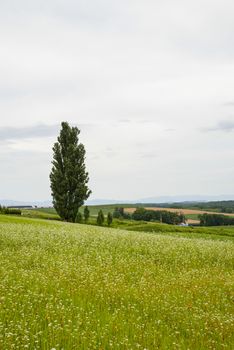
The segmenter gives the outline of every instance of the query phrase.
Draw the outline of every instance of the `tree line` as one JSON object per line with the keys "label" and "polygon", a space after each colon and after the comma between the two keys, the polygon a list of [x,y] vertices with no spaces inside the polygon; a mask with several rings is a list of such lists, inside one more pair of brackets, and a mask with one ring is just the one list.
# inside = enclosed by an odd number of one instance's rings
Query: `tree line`
{"label": "tree line", "polygon": [[137,208],[133,213],[131,217],[133,220],[152,221],[158,221],[163,223],[176,225],[185,222],[185,217],[182,213],[168,212],[170,211],[161,210],[163,211],[150,210],[143,208]]}
{"label": "tree line", "polygon": [[[90,216],[90,212],[87,205],[84,207],[83,216],[82,213],[79,211],[78,211],[75,222],[78,223],[83,223],[87,224],[89,221]],[[96,220],[96,224],[100,226],[102,226],[103,225],[105,221],[105,217],[102,210],[99,210]],[[109,212],[107,215],[107,223],[109,227],[112,224],[113,220],[113,215]]]}
{"label": "tree line", "polygon": [[123,207],[116,207],[113,213],[113,217],[119,219],[130,219],[138,221],[158,221],[163,223],[172,224],[179,224],[185,222],[185,216],[181,213],[176,213],[163,210],[159,211],[152,210],[141,207],[137,208],[132,214],[128,213],[125,212]]}
{"label": "tree line", "polygon": [[201,226],[219,226],[234,225],[234,217],[224,216],[226,215],[214,214],[210,214],[204,213],[206,214],[199,215],[200,223]]}
{"label": "tree line", "polygon": [[234,213],[234,201],[232,200],[227,200],[225,201],[219,201],[199,202],[186,202],[166,203],[144,203],[144,207],[162,207],[166,208],[183,209],[198,209],[208,211],[214,211],[220,213]]}
{"label": "tree line", "polygon": [[21,215],[21,210],[16,208],[10,208],[3,206],[0,205],[0,214],[9,215]]}

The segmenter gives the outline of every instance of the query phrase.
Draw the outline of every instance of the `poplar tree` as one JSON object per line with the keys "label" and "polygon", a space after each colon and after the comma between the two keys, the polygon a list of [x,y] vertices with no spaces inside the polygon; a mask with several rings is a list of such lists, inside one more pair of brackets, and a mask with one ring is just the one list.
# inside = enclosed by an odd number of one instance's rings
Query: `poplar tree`
{"label": "poplar tree", "polygon": [[85,223],[87,223],[90,216],[90,212],[87,206],[85,206],[84,211],[84,215]]}
{"label": "poplar tree", "polygon": [[97,218],[97,224],[100,226],[102,226],[104,222],[105,218],[104,219],[104,215],[102,211],[103,210],[99,210]]}
{"label": "poplar tree", "polygon": [[75,221],[77,223],[82,223],[83,221],[83,216],[82,215],[78,210]]}
{"label": "poplar tree", "polygon": [[113,219],[113,218],[112,214],[109,212],[107,216],[107,221],[109,227],[112,223]]}
{"label": "poplar tree", "polygon": [[63,220],[71,222],[75,222],[78,211],[87,199],[91,193],[90,189],[88,187],[89,176],[85,166],[85,149],[83,144],[79,142],[79,138],[80,130],[76,127],[72,127],[66,122],[62,122],[60,133],[53,147],[53,154],[52,169],[50,174],[51,188],[54,208]]}

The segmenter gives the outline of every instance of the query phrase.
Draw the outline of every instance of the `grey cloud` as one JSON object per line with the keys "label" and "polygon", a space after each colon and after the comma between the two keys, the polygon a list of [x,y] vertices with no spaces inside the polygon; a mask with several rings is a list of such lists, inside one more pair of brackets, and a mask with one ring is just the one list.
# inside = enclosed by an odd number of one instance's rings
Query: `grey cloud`
{"label": "grey cloud", "polygon": [[[60,128],[60,124],[49,125],[43,124],[37,124],[37,125],[22,127],[0,127],[0,142],[10,142],[18,140],[30,139],[39,138],[55,137],[58,133]],[[94,127],[96,125],[94,124],[89,124],[81,123],[83,124],[78,124],[78,127],[82,130],[88,130]],[[77,124],[71,123],[75,126]]]}
{"label": "grey cloud", "polygon": [[146,147],[148,146],[148,142],[139,142],[139,141],[135,143],[135,146],[139,148]]}
{"label": "grey cloud", "polygon": [[210,132],[214,131],[231,132],[234,130],[234,121],[230,121],[226,120],[227,121],[222,121],[218,122],[215,126],[201,129],[203,131]]}
{"label": "grey cloud", "polygon": [[107,158],[111,158],[116,156],[119,154],[117,152],[112,150],[113,149],[107,149],[103,152],[104,154]]}
{"label": "grey cloud", "polygon": [[[139,117],[136,119],[121,119],[117,122],[122,123],[127,123],[144,124],[152,124],[150,123],[154,124],[158,122],[159,121],[152,118],[150,119],[144,119]],[[144,112],[141,113],[144,114]]]}
{"label": "grey cloud", "polygon": [[151,159],[154,158],[158,158],[159,157],[158,154],[157,154],[153,152],[144,152],[141,154],[141,158],[147,158]]}
{"label": "grey cloud", "polygon": [[128,123],[141,124],[145,124],[156,123],[157,121],[153,119],[143,119],[140,118],[136,119],[121,119],[117,121],[120,123],[126,124]]}
{"label": "grey cloud", "polygon": [[158,121],[151,119],[140,119],[139,118],[138,123],[142,124],[146,124],[155,123]]}
{"label": "grey cloud", "polygon": [[163,130],[165,131],[163,132],[173,132],[177,130],[173,128],[168,128]]}
{"label": "grey cloud", "polygon": [[98,152],[89,152],[87,155],[88,159],[91,160],[99,160],[103,158],[112,158],[117,156],[118,154],[118,153],[109,148],[106,148],[108,149]]}
{"label": "grey cloud", "polygon": [[117,122],[122,123],[130,123],[133,122],[129,119],[121,119]]}
{"label": "grey cloud", "polygon": [[[118,27],[118,18],[121,17],[122,23],[122,28],[124,23],[126,28],[128,24],[127,20],[123,21],[123,11],[121,11],[121,6],[107,0],[97,0],[88,2],[83,0],[75,1],[77,0],[67,0],[53,1],[41,0],[40,2],[22,1],[20,7],[18,2],[14,0],[10,0],[10,1],[1,5],[3,13],[7,14],[11,19],[22,20],[28,19],[34,17],[38,20],[45,21],[45,19],[56,25],[56,21],[62,24],[67,24],[72,27],[82,27],[88,29],[93,28],[97,31],[101,31],[108,27],[108,29]],[[13,1],[14,6],[11,5]]]}
{"label": "grey cloud", "polygon": [[23,139],[47,137],[54,136],[58,131],[59,127],[58,123],[57,125],[52,125],[38,124],[38,125],[23,127],[0,127],[0,142],[6,141],[10,141]]}
{"label": "grey cloud", "polygon": [[[101,197],[144,197],[151,194],[155,178],[161,185],[154,190],[166,194],[176,191],[190,191],[192,186],[197,192],[206,191],[208,182],[210,191],[229,192],[231,181],[227,181],[230,162],[230,139],[222,136],[219,146],[224,151],[213,157],[215,132],[201,136],[200,129],[201,125],[211,126],[202,131],[234,131],[232,116],[227,114],[234,105],[234,72],[232,68],[234,51],[232,40],[234,28],[233,16],[234,0],[213,1],[207,0],[157,0],[120,0],[116,2],[108,0],[42,0],[37,2],[26,0],[0,1],[0,31],[5,34],[0,37],[1,52],[0,61],[0,137],[3,174],[0,180],[4,184],[5,196],[17,196],[20,200],[29,190],[34,198],[43,194],[44,199],[48,192],[49,151],[59,131],[59,121],[67,120],[81,129],[81,138],[87,148],[87,159],[90,178],[94,178],[93,193]],[[36,152],[44,150],[45,156],[35,170],[29,165],[19,181],[18,173],[24,158],[27,165],[31,163],[26,149],[32,150],[32,161],[37,164]],[[218,162],[222,163],[222,174],[214,178],[213,174]],[[204,169],[208,178],[199,177],[197,169]],[[180,143],[177,132],[186,135]],[[166,175],[169,171],[174,175],[169,182]],[[150,171],[145,172],[144,161],[150,166]],[[226,121],[220,122],[220,108]],[[44,186],[36,185],[44,178]],[[21,155],[13,151],[24,150]],[[195,156],[191,158],[192,145]],[[130,187],[126,178],[132,179]],[[119,174],[125,173],[123,181]],[[134,174],[139,174],[140,182]]]}
{"label": "grey cloud", "polygon": [[89,152],[88,154],[88,158],[91,160],[99,160],[100,158],[100,154],[96,152]]}
{"label": "grey cloud", "polygon": [[[12,151],[5,153],[0,152],[0,163],[5,165],[1,167],[0,182],[5,185],[1,187],[1,196],[8,198],[20,198],[23,200],[29,200],[34,198],[38,198],[42,200],[45,198],[49,198],[49,183],[48,179],[51,166],[50,162],[51,160],[51,156],[44,152],[22,151]],[[36,188],[36,194],[34,193]]]}
{"label": "grey cloud", "polygon": [[230,101],[223,103],[223,106],[230,107],[234,107],[234,101]]}

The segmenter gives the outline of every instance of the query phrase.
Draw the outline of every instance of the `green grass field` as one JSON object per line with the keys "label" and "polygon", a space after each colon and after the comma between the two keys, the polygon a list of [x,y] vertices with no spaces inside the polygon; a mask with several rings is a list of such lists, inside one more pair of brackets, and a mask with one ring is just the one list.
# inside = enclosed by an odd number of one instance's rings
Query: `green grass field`
{"label": "green grass field", "polygon": [[58,214],[56,212],[54,208],[39,208],[37,209],[23,209],[22,212],[22,216],[32,218],[47,219],[60,220],[60,218]]}
{"label": "green grass field", "polygon": [[[208,238],[219,239],[229,239],[234,241],[234,227],[230,226],[216,227],[181,227],[174,225],[163,224],[156,222],[150,222],[118,219],[114,219],[111,227],[121,229],[132,231],[137,231],[151,233],[159,233],[164,235],[168,235],[180,237],[191,238],[196,238],[200,237],[204,239]],[[23,210],[22,216],[31,218],[55,220],[60,220],[59,216],[58,216],[53,208],[41,208],[37,209]],[[96,225],[96,213],[100,210],[100,206],[96,206],[94,207],[90,207],[91,216],[87,224]],[[105,214],[110,210],[110,206],[106,206],[106,213],[105,208],[101,207]],[[103,227],[107,226],[106,220]],[[111,206],[113,209],[114,211],[114,206]]]}
{"label": "green grass field", "polygon": [[197,214],[187,214],[185,215],[186,219],[200,220],[199,219],[199,215]]}
{"label": "green grass field", "polygon": [[[35,209],[31,209],[27,210],[23,209],[23,215],[27,217],[42,218],[55,219],[59,219],[59,217],[56,212],[54,208],[39,208]],[[110,212],[113,213],[114,209],[117,207],[130,208],[135,207],[138,205],[117,204],[114,205],[113,204],[109,205],[103,205],[89,206],[90,214],[92,217],[96,217],[100,209],[101,210],[103,211],[104,215],[107,215],[109,211]],[[197,214],[187,214],[185,215],[186,219],[200,220],[199,219],[199,215]],[[83,213],[83,206],[80,211]]]}
{"label": "green grass field", "polygon": [[[24,216],[32,217],[45,218],[54,218],[54,215],[58,217],[56,212],[54,208],[38,208],[36,209],[31,209],[27,210],[23,209],[23,212]],[[110,211],[112,214],[116,206],[117,207],[122,207],[127,208],[132,206],[121,204],[118,205],[103,205],[89,206],[90,214],[92,216],[97,216],[99,210],[103,210],[104,215],[107,215]],[[83,212],[84,206],[83,208],[82,206],[80,210],[82,214]]]}
{"label": "green grass field", "polygon": [[234,228],[229,228],[229,236],[208,233],[174,232],[161,231],[148,233],[98,227],[27,218],[0,216],[0,349],[153,349],[233,349],[234,341],[233,326],[234,328],[233,289],[234,274],[233,270],[234,256],[233,241],[229,238],[234,236]]}

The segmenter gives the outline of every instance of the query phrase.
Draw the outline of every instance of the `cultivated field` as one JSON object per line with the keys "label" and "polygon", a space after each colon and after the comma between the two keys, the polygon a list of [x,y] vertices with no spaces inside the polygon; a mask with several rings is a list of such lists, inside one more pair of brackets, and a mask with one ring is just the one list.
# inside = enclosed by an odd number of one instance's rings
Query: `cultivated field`
{"label": "cultivated field", "polygon": [[227,239],[219,240],[218,229],[213,234],[218,238],[214,241],[211,234],[207,234],[205,239],[199,234],[183,231],[183,237],[177,236],[177,232],[153,233],[134,232],[59,222],[0,216],[0,308],[0,349],[127,349],[233,349],[234,339],[233,287],[234,275],[233,268],[234,256],[233,241],[229,239],[234,233],[234,229],[229,228]]}
{"label": "cultivated field", "polygon": [[[223,213],[215,211],[209,211],[197,209],[170,208],[164,207],[166,208],[160,207],[148,207],[147,205],[146,209],[155,210],[159,210],[157,211],[164,210],[174,212],[180,212],[184,214],[188,223],[196,225],[200,223],[198,215],[206,213],[211,214],[220,214],[228,216],[234,217],[234,214]],[[56,212],[54,208],[39,208],[37,209],[23,210],[23,216],[30,217],[41,218],[56,219],[60,219]],[[121,204],[119,205],[105,205],[89,206],[90,214],[95,219],[100,209],[103,211],[104,215],[106,215],[110,212],[113,213],[114,209],[119,206],[124,208],[125,212],[132,213],[136,210],[135,206]],[[80,211],[83,212],[83,207]]]}
{"label": "cultivated field", "polygon": [[[146,207],[147,210],[151,210],[160,211],[164,210],[166,211],[178,213],[179,212],[184,214],[185,215],[198,215],[207,213],[208,214],[213,214],[230,216],[234,217],[234,214],[222,213],[218,212],[214,212],[202,210],[190,209],[165,208],[161,207]],[[126,208],[125,211],[131,213],[132,213],[137,209],[135,208]]]}
{"label": "cultivated field", "polygon": [[[178,213],[178,212],[184,214],[187,219],[187,222],[191,224],[197,224],[200,222],[197,218],[199,214],[200,215],[207,213],[208,214],[212,214],[223,215],[233,217],[234,215],[234,214],[223,213],[210,211],[201,210],[193,209],[172,208],[154,207],[146,207],[147,211],[148,210],[162,211],[163,210],[171,212]],[[126,208],[125,211],[129,213],[133,213],[136,209],[137,208]],[[191,217],[194,216],[194,218]]]}

